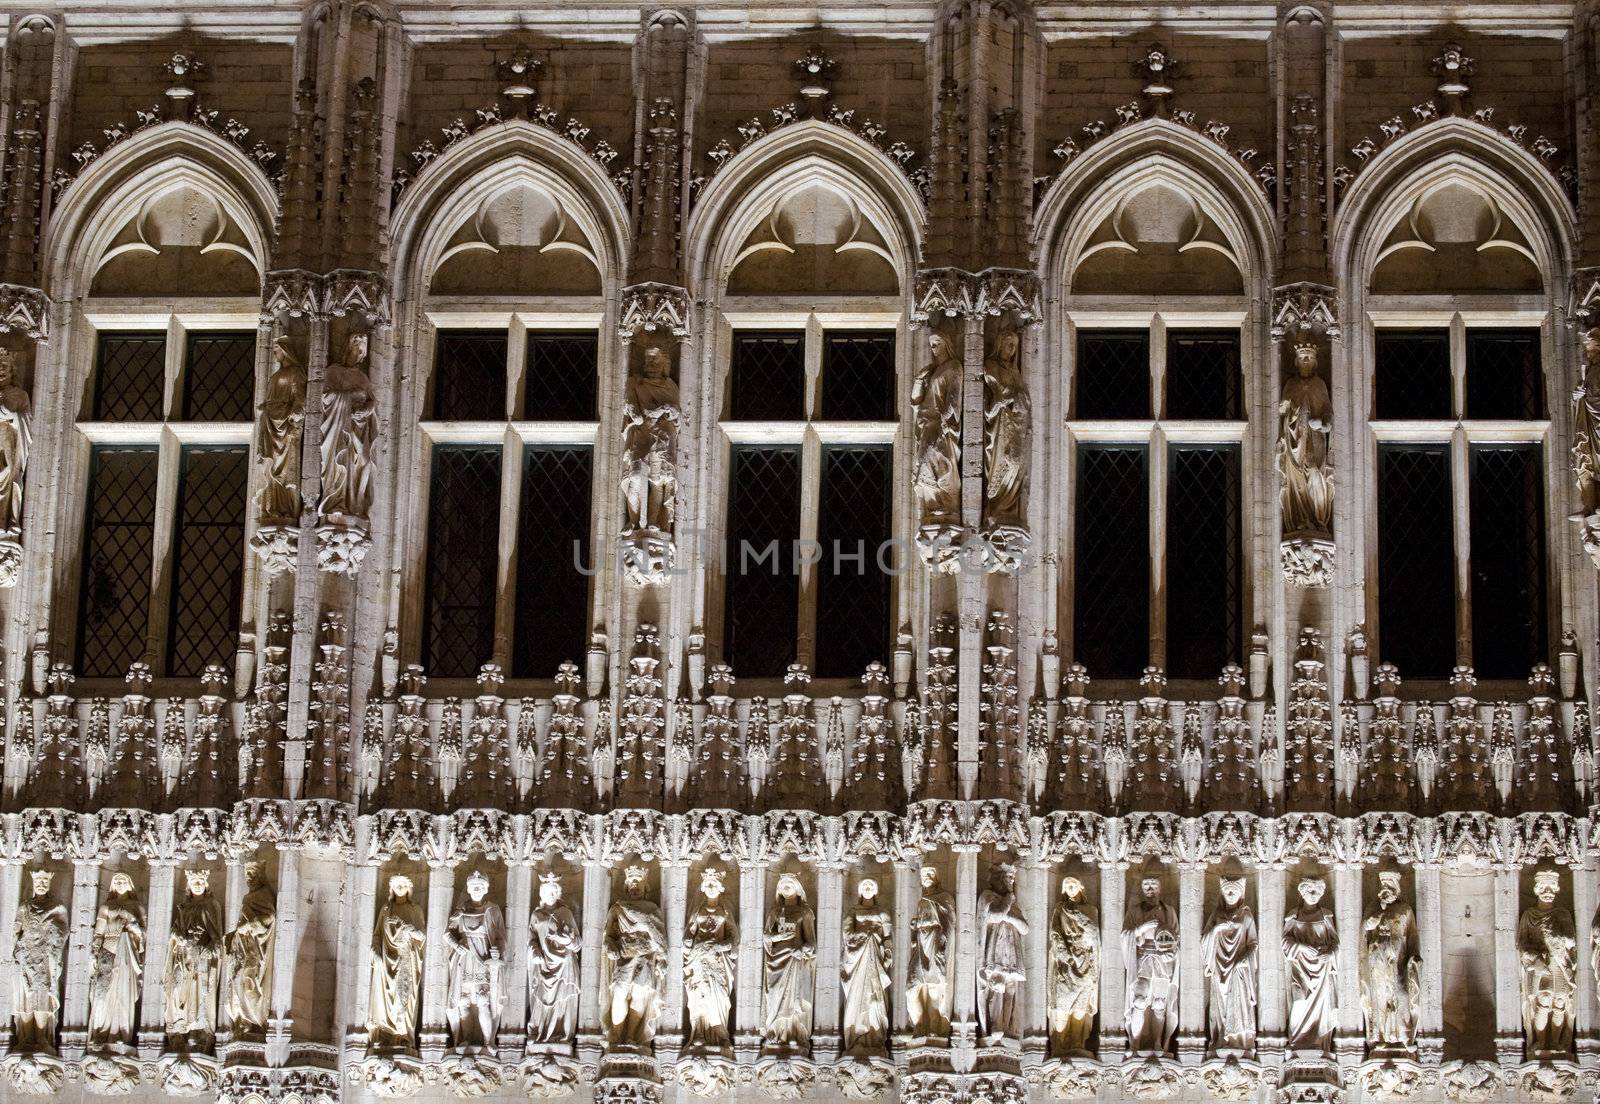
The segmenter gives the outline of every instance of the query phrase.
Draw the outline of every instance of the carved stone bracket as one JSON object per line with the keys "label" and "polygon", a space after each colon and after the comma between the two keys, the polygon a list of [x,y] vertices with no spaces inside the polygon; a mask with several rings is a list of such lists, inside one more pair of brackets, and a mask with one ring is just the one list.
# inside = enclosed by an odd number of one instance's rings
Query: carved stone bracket
{"label": "carved stone bracket", "polygon": [[372,543],[370,530],[363,520],[341,516],[324,520],[316,529],[317,555],[319,569],[329,573],[353,578],[359,574],[360,568]]}
{"label": "carved stone bracket", "polygon": [[601,849],[601,860],[612,865],[633,853],[647,860],[658,857],[670,860],[675,856],[668,818],[655,810],[623,808],[607,813],[602,824]]}
{"label": "carved stone bracket", "polygon": [[1028,270],[995,267],[973,272],[955,268],[922,269],[915,274],[912,323],[925,324],[938,316],[981,318],[1015,311],[1024,324],[1042,321],[1042,285],[1036,272]]}
{"label": "carved stone bracket", "polygon": [[661,283],[647,282],[623,288],[619,329],[624,338],[634,338],[639,332],[650,333],[665,332],[682,339],[690,332],[692,301],[686,289]]}
{"label": "carved stone bracket", "polygon": [[1280,340],[1298,335],[1316,334],[1328,339],[1339,337],[1339,306],[1336,291],[1329,286],[1308,282],[1300,282],[1275,288],[1272,294],[1271,333],[1274,338]]}
{"label": "carved stone bracket", "polygon": [[390,285],[382,273],[353,269],[337,269],[323,275],[300,269],[268,271],[264,283],[262,315],[264,320],[271,321],[289,318],[325,319],[350,317],[361,322],[369,329],[386,326],[392,321]]}
{"label": "carved stone bracket", "polygon": [[48,340],[50,299],[45,292],[37,288],[0,282],[0,333],[16,334],[37,341]]}
{"label": "carved stone bracket", "polygon": [[1075,857],[1090,861],[1099,861],[1107,857],[1107,840],[1103,818],[1093,813],[1069,811],[1056,811],[1035,820],[1039,827],[1034,844],[1034,860],[1043,864],[1055,864]]}
{"label": "carved stone bracket", "polygon": [[1575,269],[1571,275],[1569,309],[1571,317],[1581,325],[1590,326],[1600,322],[1600,266]]}

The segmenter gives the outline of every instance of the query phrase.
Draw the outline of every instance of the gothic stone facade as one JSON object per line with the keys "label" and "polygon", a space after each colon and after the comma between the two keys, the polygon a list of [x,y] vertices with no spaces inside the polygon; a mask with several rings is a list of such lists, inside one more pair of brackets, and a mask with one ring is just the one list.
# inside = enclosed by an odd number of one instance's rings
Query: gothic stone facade
{"label": "gothic stone facade", "polygon": [[[920,5],[436,5],[367,0],[118,6],[67,0],[50,9],[10,4],[0,75],[0,588],[4,730],[0,863],[0,1096],[199,1095],[223,1100],[869,1098],[956,1102],[1121,1099],[1557,1101],[1591,1096],[1600,1074],[1593,703],[1600,618],[1600,137],[1589,125],[1600,64],[1600,11],[1592,4],[1143,6],[952,0]],[[780,574],[728,565],[719,551],[746,537],[867,540],[895,551],[892,572],[778,551]],[[569,566],[574,536],[598,572]]]}

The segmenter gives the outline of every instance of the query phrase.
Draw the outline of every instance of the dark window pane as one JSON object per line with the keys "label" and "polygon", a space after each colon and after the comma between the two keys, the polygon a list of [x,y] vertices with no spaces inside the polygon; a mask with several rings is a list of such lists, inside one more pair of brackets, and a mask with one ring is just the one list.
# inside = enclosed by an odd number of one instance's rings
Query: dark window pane
{"label": "dark window pane", "polygon": [[1408,419],[1441,420],[1450,418],[1452,409],[1449,331],[1405,331],[1379,330],[1376,335],[1375,360],[1376,418],[1381,419]]}
{"label": "dark window pane", "polygon": [[804,418],[804,334],[796,331],[769,333],[743,331],[735,332],[730,377],[731,400],[730,417],[735,420],[799,420]]}
{"label": "dark window pane", "polygon": [[590,421],[595,419],[598,371],[598,339],[595,333],[555,332],[551,333],[528,333],[527,338],[527,379],[524,417],[529,420]]}
{"label": "dark window pane", "polygon": [[826,420],[894,420],[895,334],[891,332],[841,332],[826,334],[824,340],[820,416]]}
{"label": "dark window pane", "polygon": [[1079,334],[1077,348],[1076,381],[1076,417],[1080,419],[1145,419],[1151,417],[1150,396],[1149,339],[1147,331],[1086,331]]}
{"label": "dark window pane", "polygon": [[874,660],[887,662],[890,615],[890,577],[879,567],[879,554],[890,537],[892,450],[889,446],[832,446],[823,451],[818,539],[823,551],[818,573],[816,674],[821,677],[856,677]]}
{"label": "dark window pane", "polygon": [[1473,661],[1480,678],[1523,678],[1534,664],[1546,660],[1547,631],[1541,450],[1537,445],[1477,447],[1471,450],[1470,531]]}
{"label": "dark window pane", "polygon": [[1537,419],[1543,417],[1542,380],[1539,331],[1534,329],[1492,330],[1469,329],[1466,333],[1466,415],[1474,419]]}
{"label": "dark window pane", "polygon": [[1378,458],[1380,661],[1395,663],[1403,677],[1444,677],[1455,664],[1455,586],[1450,466],[1447,445],[1387,445],[1380,448]]}
{"label": "dark window pane", "polygon": [[1083,446],[1078,449],[1077,500],[1075,547],[1075,656],[1095,679],[1139,677],[1149,657],[1149,561],[1147,453],[1143,446]]}
{"label": "dark window pane", "polygon": [[236,650],[240,611],[248,473],[248,449],[244,446],[198,446],[183,449],[174,548],[175,561],[167,651],[167,674],[177,677],[199,677],[208,663],[224,663]]}
{"label": "dark window pane", "polygon": [[95,448],[91,463],[80,601],[77,669],[81,677],[122,677],[130,664],[146,657],[153,548],[153,525],[158,465],[157,449],[153,446],[132,448]]}
{"label": "dark window pane", "polygon": [[501,492],[501,449],[491,446],[436,446],[433,451],[429,508],[424,655],[429,674],[439,677],[467,677],[475,674],[481,664],[493,660],[497,584],[499,513]]}
{"label": "dark window pane", "polygon": [[506,393],[507,333],[503,330],[440,330],[437,336],[431,418],[447,421],[504,421],[506,416]]}
{"label": "dark window pane", "polygon": [[97,354],[95,389],[92,419],[106,421],[159,421],[163,419],[163,391],[165,375],[165,334],[157,332],[100,333]]}
{"label": "dark window pane", "polygon": [[1226,663],[1240,660],[1242,615],[1240,485],[1239,452],[1232,446],[1174,447],[1169,455],[1168,515],[1166,561],[1168,674],[1180,678],[1215,678]]}
{"label": "dark window pane", "polygon": [[1166,368],[1167,416],[1174,419],[1239,419],[1242,415],[1242,385],[1240,339],[1239,331],[1199,330],[1169,332]]}
{"label": "dark window pane", "polygon": [[235,332],[192,333],[187,337],[183,418],[192,421],[249,422],[253,416],[256,361],[256,335],[254,331]]}
{"label": "dark window pane", "polygon": [[801,457],[799,447],[737,447],[732,454],[725,571],[724,653],[738,677],[773,677],[781,675],[795,656],[798,628],[798,580],[795,573],[794,544],[800,533]]}
{"label": "dark window pane", "polygon": [[525,452],[518,535],[513,673],[520,678],[553,678],[563,660],[583,664],[589,628],[589,580],[578,567],[589,568],[593,450],[588,446],[531,448]]}

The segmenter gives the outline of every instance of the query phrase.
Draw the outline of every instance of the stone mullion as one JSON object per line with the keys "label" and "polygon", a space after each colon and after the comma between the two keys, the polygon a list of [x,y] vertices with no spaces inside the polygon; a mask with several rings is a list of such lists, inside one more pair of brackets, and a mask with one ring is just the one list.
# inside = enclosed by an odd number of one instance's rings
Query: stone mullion
{"label": "stone mullion", "polygon": [[[15,959],[15,937],[16,917],[21,904],[23,864],[19,858],[0,863],[0,1045],[9,1046],[12,1035],[12,1016],[14,1012],[15,978],[17,967]],[[27,892],[31,895],[31,885]]]}
{"label": "stone mullion", "polygon": [[[449,1043],[446,1015],[449,949],[447,930],[454,891],[455,867],[446,861],[430,864],[427,883],[426,924],[426,952],[424,966],[422,998],[419,1020],[419,1053],[425,1061],[438,1061]],[[380,886],[378,891],[387,896],[387,886]]]}
{"label": "stone mullion", "polygon": [[841,1043],[842,985],[841,976],[842,930],[845,895],[851,891],[846,884],[844,867],[836,861],[818,862],[816,869],[816,979],[813,1006],[813,1056],[820,1061],[836,1061]]}
{"label": "stone mullion", "polygon": [[1186,862],[1179,865],[1178,921],[1179,925],[1179,967],[1180,971],[1178,1053],[1184,1063],[1197,1063],[1204,1058],[1206,1046],[1206,989],[1200,952],[1202,933],[1207,867],[1203,862]]}
{"label": "stone mullion", "polygon": [[[979,732],[983,652],[982,627],[986,621],[984,573],[963,569],[957,579],[959,618],[958,663],[957,766],[961,797],[972,794],[978,768],[980,741]],[[983,317],[969,314],[962,318],[963,369],[961,454],[963,523],[968,537],[980,527],[983,501],[984,442]]]}
{"label": "stone mullion", "polygon": [[293,629],[288,657],[285,739],[282,753],[285,795],[301,795],[307,750],[305,737],[309,720],[310,691],[316,654],[316,637],[320,619],[319,598],[320,582],[314,533],[322,483],[321,460],[321,405],[329,352],[329,327],[325,317],[309,321],[306,342],[306,368],[307,380],[302,431],[301,489],[302,507],[298,560],[293,582]]}
{"label": "stone mullion", "polygon": [[506,865],[506,899],[505,914],[507,943],[503,966],[505,1001],[502,1009],[497,1041],[502,1060],[511,1060],[522,1052],[528,1015],[529,931],[533,894],[533,868],[525,861],[514,861]]}
{"label": "stone mullion", "polygon": [[[1102,1062],[1121,1063],[1126,1048],[1125,1007],[1125,973],[1128,965],[1124,962],[1121,939],[1125,908],[1126,864],[1118,861],[1103,861],[1100,866],[1101,940],[1102,944],[1099,1051]],[[1107,824],[1108,836],[1118,836],[1117,826]],[[1113,847],[1117,841],[1113,838],[1106,841],[1108,847]]]}
{"label": "stone mullion", "polygon": [[[224,879],[222,889],[222,929],[225,941],[227,933],[231,933],[237,924],[243,897],[246,891],[244,876],[243,857],[236,853],[225,855]],[[231,1022],[228,1018],[226,1008],[226,987],[230,982],[224,967],[219,973],[223,989],[219,994],[217,1010],[217,1023],[220,1035],[222,1031],[231,1031]]]}

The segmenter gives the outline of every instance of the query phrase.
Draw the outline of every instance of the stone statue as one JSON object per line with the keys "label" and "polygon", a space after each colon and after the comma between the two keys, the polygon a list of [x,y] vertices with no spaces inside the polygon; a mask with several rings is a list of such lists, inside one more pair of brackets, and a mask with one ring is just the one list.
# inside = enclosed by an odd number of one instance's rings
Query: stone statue
{"label": "stone statue", "polygon": [[1408,1055],[1415,1043],[1420,992],[1420,956],[1416,917],[1411,907],[1401,902],[1401,872],[1387,869],[1379,873],[1378,905],[1363,921],[1361,952],[1361,997],[1367,1043],[1374,1057]]}
{"label": "stone statue", "polygon": [[1160,875],[1150,871],[1140,881],[1140,897],[1125,912],[1122,936],[1124,962],[1128,972],[1127,996],[1124,1020],[1131,1055],[1166,1055],[1171,1045],[1179,1019],[1178,926],[1176,910],[1162,900]]}
{"label": "stone statue", "polygon": [[92,968],[89,997],[88,1044],[91,1052],[131,1052],[135,1035],[146,938],[144,911],[136,899],[133,881],[127,873],[119,872],[111,877],[109,894],[98,910],[91,940]]}
{"label": "stone statue", "polygon": [[862,878],[857,885],[857,899],[845,916],[841,962],[841,981],[844,993],[842,1029],[843,1053],[847,1056],[884,1055],[887,1050],[889,1031],[888,993],[892,978],[890,962],[893,931],[892,916],[878,900],[878,883],[873,878]]}
{"label": "stone statue", "polygon": [[365,366],[368,354],[368,335],[359,333],[349,336],[343,361],[328,365],[322,398],[321,439],[322,491],[319,513],[328,521],[353,521],[365,526],[370,512],[373,493],[373,463],[372,452],[375,423],[374,398]]}
{"label": "stone statue", "polygon": [[943,1038],[949,1035],[951,1007],[950,974],[950,953],[954,935],[955,907],[952,895],[939,889],[938,872],[933,866],[923,866],[920,873],[923,891],[911,924],[912,942],[908,975],[907,1010],[910,1034],[922,1038]]}
{"label": "stone statue", "polygon": [[1023,523],[1023,499],[1027,484],[1031,444],[1031,401],[1020,368],[1020,332],[1014,324],[1001,325],[989,355],[984,361],[985,401],[985,525],[990,529],[1003,526],[1020,527]]}
{"label": "stone statue", "polygon": [[1534,881],[1535,905],[1523,912],[1518,928],[1517,942],[1522,970],[1522,1015],[1528,1061],[1568,1057],[1572,1051],[1577,980],[1575,924],[1571,912],[1555,904],[1560,886],[1558,871],[1548,869],[1537,872]]}
{"label": "stone statue", "polygon": [[31,396],[17,381],[16,355],[13,350],[0,348],[0,533],[17,533],[21,530],[26,471],[31,448],[32,426]]}
{"label": "stone statue", "polygon": [[980,895],[977,904],[977,922],[981,949],[977,974],[979,1043],[983,1045],[999,1045],[1007,1039],[1020,1039],[1020,998],[1025,978],[1023,940],[1030,928],[1017,900],[1015,867],[1008,863],[1000,863],[991,870],[989,887]]}
{"label": "stone statue", "polygon": [[916,409],[914,448],[914,487],[920,509],[920,521],[925,526],[954,526],[960,524],[960,452],[962,373],[961,359],[949,336],[931,328],[928,337],[931,360],[913,381],[911,400]]}
{"label": "stone statue", "polygon": [[246,1038],[264,1038],[271,1010],[271,983],[277,922],[275,892],[265,880],[262,865],[253,861],[245,865],[244,874],[247,891],[241,904],[238,922],[224,940],[229,980],[225,1005],[234,1036]]}
{"label": "stone statue", "polygon": [[49,870],[37,869],[29,872],[32,894],[19,908],[15,925],[15,961],[12,1008],[13,1026],[12,1052],[17,1054],[56,1055],[56,1034],[61,1003],[60,993],[68,924],[67,908],[49,898],[54,876]]}
{"label": "stone statue", "polygon": [[677,450],[681,416],[679,389],[672,377],[668,351],[653,343],[643,349],[641,370],[627,378],[625,397],[621,487],[626,507],[625,530],[640,529],[670,533],[674,524]]}
{"label": "stone statue", "polygon": [[412,895],[413,885],[409,877],[395,873],[388,881],[388,897],[379,911],[373,939],[367,1024],[369,1053],[413,1053],[422,980],[423,949],[426,939],[426,924],[421,910]]}
{"label": "stone statue", "polygon": [[1252,909],[1245,900],[1246,880],[1237,862],[1231,862],[1220,877],[1220,901],[1207,920],[1201,947],[1202,970],[1207,982],[1209,1049],[1214,1056],[1245,1058],[1254,1055],[1257,1030],[1258,969],[1257,964],[1258,929]]}
{"label": "stone statue", "polygon": [[183,874],[185,891],[174,906],[163,985],[165,1004],[165,1026],[169,1051],[207,1051],[214,1040],[223,935],[222,904],[210,893],[210,872],[204,868],[187,870]]}
{"label": "stone statue", "polygon": [[778,880],[774,904],[770,911],[763,940],[765,1020],[764,1045],[772,1051],[805,1054],[810,1048],[816,965],[816,933],[814,912],[809,906],[799,877],[786,872]]}
{"label": "stone statue", "polygon": [[466,896],[450,916],[446,936],[448,947],[448,981],[446,1014],[455,1053],[477,1054],[494,1052],[503,1001],[502,977],[505,955],[505,924],[501,908],[487,900],[490,880],[480,872],[474,870],[465,882]]}
{"label": "stone statue", "polygon": [[604,941],[605,954],[610,967],[610,1005],[606,1023],[612,1047],[648,1048],[654,1036],[665,974],[666,942],[665,929],[659,906],[646,898],[648,890],[647,873],[643,866],[631,866],[624,872],[624,893],[610,907]]}
{"label": "stone statue", "polygon": [[739,936],[737,924],[724,898],[724,872],[717,868],[709,867],[701,873],[700,884],[701,899],[686,921],[684,940],[684,987],[688,1022],[684,1045],[686,1050],[724,1050],[732,1045],[732,1003]]}
{"label": "stone statue", "polygon": [[1099,990],[1102,952],[1098,916],[1088,903],[1084,885],[1079,878],[1069,875],[1062,879],[1060,901],[1055,911],[1049,931],[1049,965],[1047,1004],[1051,1057],[1092,1057],[1089,1042],[1099,1004]]}
{"label": "stone statue", "polygon": [[1572,394],[1573,443],[1571,447],[1574,473],[1579,488],[1583,526],[1582,544],[1596,564],[1600,566],[1600,327],[1585,329],[1581,336],[1582,367],[1579,385]]}
{"label": "stone statue", "polygon": [[1337,954],[1339,939],[1333,911],[1321,904],[1327,885],[1320,876],[1310,875],[1301,880],[1298,887],[1301,904],[1284,918],[1283,947],[1289,1002],[1286,1046],[1290,1052],[1311,1051],[1323,1056],[1331,1055],[1337,1008]]}
{"label": "stone statue", "polygon": [[264,480],[257,498],[258,516],[262,524],[291,526],[298,524],[301,511],[301,448],[307,380],[304,367],[293,351],[288,336],[280,336],[273,345],[274,368],[269,378],[258,422],[258,454],[264,470]]}
{"label": "stone statue", "polygon": [[583,938],[581,929],[571,910],[562,900],[562,886],[559,878],[554,872],[547,872],[540,877],[538,906],[530,914],[529,989],[529,1009],[528,1040],[532,1043],[569,1043],[575,1038],[580,982],[579,969]]}
{"label": "stone statue", "polygon": [[1294,375],[1284,382],[1279,407],[1280,431],[1276,462],[1282,481],[1281,492],[1282,526],[1286,538],[1304,535],[1327,539],[1332,533],[1334,487],[1328,456],[1332,409],[1328,388],[1318,373],[1318,352],[1315,344],[1303,343],[1294,346]]}

